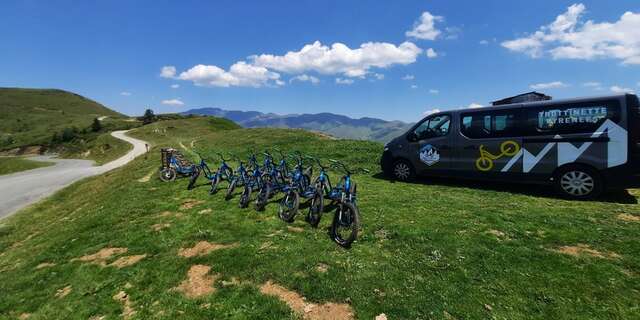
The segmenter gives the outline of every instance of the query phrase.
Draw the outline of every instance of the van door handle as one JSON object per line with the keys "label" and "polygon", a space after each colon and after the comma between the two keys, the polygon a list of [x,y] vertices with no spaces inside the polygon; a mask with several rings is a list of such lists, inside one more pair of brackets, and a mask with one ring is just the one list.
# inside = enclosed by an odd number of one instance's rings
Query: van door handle
{"label": "van door handle", "polygon": [[462,149],[466,150],[472,150],[476,149],[476,146],[472,145],[468,146],[467,146]]}

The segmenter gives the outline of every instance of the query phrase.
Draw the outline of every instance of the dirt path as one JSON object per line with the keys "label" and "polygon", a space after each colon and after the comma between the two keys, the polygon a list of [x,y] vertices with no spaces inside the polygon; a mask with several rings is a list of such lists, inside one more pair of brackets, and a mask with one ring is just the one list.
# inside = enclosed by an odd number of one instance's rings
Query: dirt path
{"label": "dirt path", "polygon": [[113,131],[111,135],[132,144],[134,148],[123,156],[102,166],[94,166],[93,161],[69,159],[55,159],[46,156],[36,157],[32,159],[55,162],[57,165],[20,172],[12,174],[0,176],[0,219],[10,215],[27,206],[32,204],[81,179],[92,176],[101,174],[124,165],[146,152],[145,142],[125,135],[126,131]]}

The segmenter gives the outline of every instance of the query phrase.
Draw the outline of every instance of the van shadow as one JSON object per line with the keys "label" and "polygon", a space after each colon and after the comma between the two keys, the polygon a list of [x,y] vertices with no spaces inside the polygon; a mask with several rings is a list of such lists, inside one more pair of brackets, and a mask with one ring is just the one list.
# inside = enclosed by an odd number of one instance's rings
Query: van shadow
{"label": "van shadow", "polygon": [[[532,196],[557,199],[562,199],[554,190],[552,186],[548,185],[523,184],[493,181],[486,181],[436,177],[421,177],[413,181],[407,183],[427,185],[437,185],[487,190],[503,192],[517,193]],[[618,190],[604,193],[599,197],[589,201],[604,202],[622,204],[638,204],[638,199],[626,190]],[[385,176],[382,172],[372,175],[373,178],[387,181],[393,184],[398,182]]]}

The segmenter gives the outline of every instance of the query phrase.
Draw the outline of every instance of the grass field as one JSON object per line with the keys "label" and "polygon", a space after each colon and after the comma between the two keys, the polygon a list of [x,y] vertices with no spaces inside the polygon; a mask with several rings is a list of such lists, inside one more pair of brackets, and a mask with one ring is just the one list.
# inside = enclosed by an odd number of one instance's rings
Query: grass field
{"label": "grass field", "polygon": [[54,163],[52,162],[38,161],[26,158],[20,157],[0,157],[0,175],[10,174],[11,173],[34,169],[54,165]]}
{"label": "grass field", "polygon": [[[640,245],[636,239],[640,231],[640,190],[614,194],[594,202],[574,202],[557,199],[543,187],[519,186],[430,180],[419,183],[394,183],[381,178],[376,167],[383,145],[371,142],[331,140],[301,130],[241,129],[225,121],[199,118],[155,123],[136,130],[132,136],[152,142],[152,153],[110,173],[79,182],[0,223],[0,317],[13,318],[30,313],[32,319],[84,319],[105,316],[109,319],[199,319],[203,318],[258,319],[317,319],[331,311],[329,318],[346,318],[371,319],[383,313],[390,319],[628,319],[640,318]],[[276,218],[277,203],[270,203],[264,212],[237,208],[238,196],[226,203],[221,193],[209,197],[207,185],[187,192],[185,179],[165,184],[157,179],[160,146],[180,147],[213,158],[216,151],[246,152],[278,146],[284,150],[298,150],[372,169],[372,175],[357,175],[362,224],[360,238],[349,251],[336,246],[326,235],[332,213],[327,211],[318,229],[310,228],[299,215],[291,226]]]}
{"label": "grass field", "polygon": [[60,149],[60,157],[71,159],[81,159],[94,160],[98,166],[116,159],[122,156],[132,149],[132,145],[126,142],[111,136],[110,132],[100,132],[87,137],[87,139],[79,139],[72,142],[64,144]]}
{"label": "grass field", "polygon": [[112,118],[124,118],[124,116],[96,102],[76,94],[60,90],[47,89],[0,88],[0,150],[6,150],[18,147],[33,145],[41,145],[49,143],[54,132],[60,132],[64,129],[74,127],[81,129],[89,127],[94,119],[103,116],[108,116]]}

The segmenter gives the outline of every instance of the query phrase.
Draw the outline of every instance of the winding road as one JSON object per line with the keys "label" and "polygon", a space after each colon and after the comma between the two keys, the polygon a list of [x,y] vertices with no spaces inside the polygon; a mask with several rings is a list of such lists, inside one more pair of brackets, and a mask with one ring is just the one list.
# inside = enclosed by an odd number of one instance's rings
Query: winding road
{"label": "winding road", "polygon": [[125,135],[126,131],[113,131],[111,135],[132,144],[134,148],[123,156],[113,161],[100,166],[94,166],[94,162],[89,160],[61,159],[56,159],[49,156],[39,156],[31,159],[44,161],[55,162],[54,166],[41,168],[0,176],[0,219],[8,216],[29,205],[34,203],[79,180],[88,177],[101,174],[124,165],[146,152],[145,142]]}

